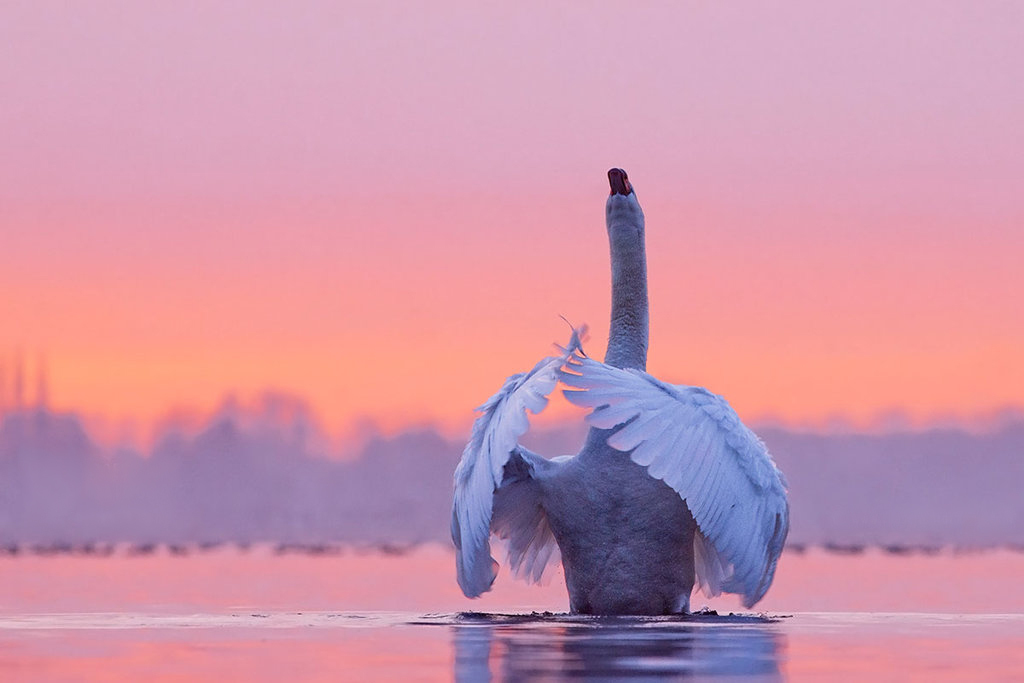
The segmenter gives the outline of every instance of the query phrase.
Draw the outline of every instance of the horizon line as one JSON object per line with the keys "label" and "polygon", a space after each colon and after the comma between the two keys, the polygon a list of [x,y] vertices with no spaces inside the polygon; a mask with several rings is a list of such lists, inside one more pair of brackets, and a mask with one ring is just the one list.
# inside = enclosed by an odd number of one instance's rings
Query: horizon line
{"label": "horizon line", "polygon": [[[268,387],[256,392],[225,391],[213,407],[173,404],[152,418],[94,412],[78,407],[53,407],[46,392],[20,405],[5,405],[0,392],[0,427],[12,416],[39,414],[74,419],[93,444],[105,447],[125,446],[149,448],[166,435],[176,433],[199,434],[225,418],[252,426],[275,427],[304,425],[314,438],[332,445],[351,444],[382,437],[389,438],[412,432],[432,431],[447,439],[467,438],[476,413],[470,408],[460,417],[420,415],[387,416],[367,414],[352,415],[338,428],[327,428],[320,410],[302,395]],[[1024,424],[1024,405],[1005,404],[975,413],[915,415],[908,409],[896,407],[877,411],[865,420],[838,412],[821,418],[792,419],[780,415],[766,414],[745,418],[745,422],[755,430],[777,430],[806,434],[839,435],[847,434],[882,435],[936,431],[955,431],[971,433],[993,433],[1015,424]],[[586,430],[582,419],[557,410],[545,415],[531,415],[531,431],[542,433],[577,428]]]}

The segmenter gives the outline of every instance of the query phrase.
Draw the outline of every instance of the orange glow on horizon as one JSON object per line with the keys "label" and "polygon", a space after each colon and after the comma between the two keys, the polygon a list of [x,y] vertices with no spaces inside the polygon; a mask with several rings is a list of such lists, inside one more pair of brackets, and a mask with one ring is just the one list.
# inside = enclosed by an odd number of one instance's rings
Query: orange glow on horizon
{"label": "orange glow on horizon", "polygon": [[[598,210],[604,197],[568,194],[568,202],[549,195],[530,205],[509,205],[494,197],[466,197],[456,223],[428,197],[351,229],[351,215],[316,216],[342,233],[289,222],[289,231],[319,238],[319,243],[285,247],[277,237],[216,269],[183,267],[179,253],[135,263],[107,255],[69,264],[66,273],[20,270],[0,274],[9,330],[31,330],[18,347],[46,353],[55,407],[150,424],[175,407],[209,412],[229,393],[252,395],[271,387],[307,399],[333,433],[368,418],[388,429],[429,421],[457,431],[468,425],[472,409],[498,388],[506,375],[528,369],[568,333],[559,315],[591,326],[590,353],[603,355],[609,295],[607,244]],[[860,244],[857,225],[836,228],[825,236],[763,216],[758,226],[771,237],[735,239],[736,220],[696,206],[666,204],[655,197],[647,211],[652,309],[650,372],[668,381],[702,385],[725,396],[746,419],[817,425],[843,420],[863,427],[896,412],[917,423],[939,418],[971,419],[1022,404],[1024,323],[1015,313],[1016,236],[995,235],[1006,247],[997,250],[956,236],[923,247],[898,229],[871,230],[888,235],[884,243]],[[414,222],[419,232],[410,244],[388,235]],[[215,248],[232,249],[238,236],[228,233]],[[429,234],[459,235],[440,245]],[[543,216],[560,211],[555,231]],[[489,215],[496,204],[506,212],[500,221]],[[979,263],[966,279],[962,263]],[[258,229],[274,237],[273,225]]]}

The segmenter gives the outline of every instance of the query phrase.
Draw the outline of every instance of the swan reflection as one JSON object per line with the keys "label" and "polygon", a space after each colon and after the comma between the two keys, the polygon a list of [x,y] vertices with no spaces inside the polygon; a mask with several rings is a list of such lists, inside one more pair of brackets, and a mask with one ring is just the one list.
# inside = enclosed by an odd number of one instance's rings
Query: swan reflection
{"label": "swan reflection", "polygon": [[564,678],[583,678],[589,680],[669,680],[700,676],[757,676],[766,680],[780,679],[780,651],[784,649],[784,637],[776,622],[754,616],[702,617],[698,619],[586,618],[507,618],[488,615],[463,615],[462,623],[453,626],[454,680],[467,683],[481,681],[558,680]]}

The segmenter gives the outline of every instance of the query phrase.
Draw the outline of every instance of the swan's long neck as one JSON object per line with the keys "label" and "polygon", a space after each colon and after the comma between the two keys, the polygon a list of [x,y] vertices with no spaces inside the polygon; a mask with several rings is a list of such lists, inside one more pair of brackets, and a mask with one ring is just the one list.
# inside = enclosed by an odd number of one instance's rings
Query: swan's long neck
{"label": "swan's long neck", "polygon": [[[615,367],[646,370],[648,343],[648,304],[644,215],[625,173],[620,169],[611,169],[608,174],[612,192],[606,203],[606,223],[610,246],[612,285],[612,300],[609,339],[604,362]],[[581,463],[594,458],[602,459],[615,451],[606,444],[610,431],[592,427],[579,456]]]}
{"label": "swan's long neck", "polygon": [[610,243],[612,278],[612,301],[609,340],[605,358],[606,363],[615,367],[646,369],[649,318],[643,218],[637,205],[637,216],[630,215],[627,220],[615,222],[615,213],[610,214],[608,228]]}

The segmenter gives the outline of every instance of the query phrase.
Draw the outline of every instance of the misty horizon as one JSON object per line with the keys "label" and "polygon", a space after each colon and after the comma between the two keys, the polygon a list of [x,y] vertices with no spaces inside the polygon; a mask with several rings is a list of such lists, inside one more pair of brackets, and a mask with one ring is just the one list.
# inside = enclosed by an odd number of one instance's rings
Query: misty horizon
{"label": "misty horizon", "polygon": [[[148,449],[98,445],[75,415],[36,408],[7,413],[0,420],[0,543],[82,543],[105,542],[172,543],[220,542],[339,543],[447,543],[453,472],[465,442],[426,425],[387,434],[368,427],[340,453],[302,405],[269,397],[259,411],[221,409],[195,429],[167,428]],[[1024,477],[1024,418],[983,433],[937,428],[886,434],[805,432],[762,426],[758,431],[789,480],[793,522],[790,545],[989,546],[1024,543],[1024,504],[1018,492]],[[534,428],[523,442],[548,457],[577,450],[586,432],[580,422]]]}

